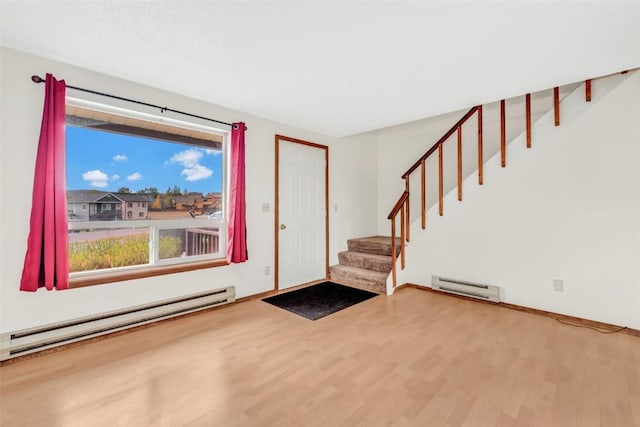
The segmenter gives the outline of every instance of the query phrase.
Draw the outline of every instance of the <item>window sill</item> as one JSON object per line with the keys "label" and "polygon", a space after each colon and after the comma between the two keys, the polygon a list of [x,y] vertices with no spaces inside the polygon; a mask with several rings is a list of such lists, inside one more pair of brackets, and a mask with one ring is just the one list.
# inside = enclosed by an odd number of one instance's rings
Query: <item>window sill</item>
{"label": "window sill", "polygon": [[217,260],[210,260],[185,264],[174,265],[159,267],[154,267],[142,268],[138,270],[132,271],[113,273],[103,273],[71,278],[69,280],[69,289],[125,281],[170,274],[185,272],[189,271],[219,267],[229,265],[225,259],[219,259]]}

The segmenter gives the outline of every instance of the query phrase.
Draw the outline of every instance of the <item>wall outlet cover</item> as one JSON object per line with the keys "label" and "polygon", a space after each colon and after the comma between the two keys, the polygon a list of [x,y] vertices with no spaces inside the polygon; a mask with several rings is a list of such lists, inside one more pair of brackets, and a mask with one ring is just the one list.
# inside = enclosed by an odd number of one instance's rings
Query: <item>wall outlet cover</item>
{"label": "wall outlet cover", "polygon": [[558,292],[562,292],[564,287],[563,284],[563,280],[555,279],[553,281],[554,290]]}

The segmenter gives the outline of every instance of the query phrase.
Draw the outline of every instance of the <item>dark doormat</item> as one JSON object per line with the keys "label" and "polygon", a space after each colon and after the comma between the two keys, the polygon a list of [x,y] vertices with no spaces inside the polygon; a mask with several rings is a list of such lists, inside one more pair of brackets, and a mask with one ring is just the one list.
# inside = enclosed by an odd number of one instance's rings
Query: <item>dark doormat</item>
{"label": "dark doormat", "polygon": [[304,317],[311,320],[315,320],[374,297],[379,294],[359,289],[353,288],[330,282],[325,282],[315,285],[277,295],[263,299],[263,301]]}

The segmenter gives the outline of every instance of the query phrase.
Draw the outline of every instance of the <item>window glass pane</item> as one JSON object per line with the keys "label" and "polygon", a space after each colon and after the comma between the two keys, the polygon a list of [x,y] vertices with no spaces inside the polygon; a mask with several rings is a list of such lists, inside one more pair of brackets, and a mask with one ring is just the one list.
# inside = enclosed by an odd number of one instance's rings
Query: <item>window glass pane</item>
{"label": "window glass pane", "polygon": [[[67,180],[68,190],[92,192],[96,197],[83,196],[88,200],[71,199],[70,202],[88,202],[97,205],[99,212],[127,208],[146,208],[148,203],[150,210],[158,211],[169,210],[181,211],[187,214],[191,210],[197,215],[209,214],[222,209],[223,168],[221,150],[149,139],[92,129],[67,126]],[[138,197],[132,195],[142,195],[147,197]]]}
{"label": "window glass pane", "polygon": [[160,260],[170,260],[161,264],[192,262],[193,257],[224,257],[225,244],[220,239],[218,225],[224,225],[223,202],[224,167],[223,156],[223,136],[219,133],[147,122],[131,117],[118,116],[99,111],[90,111],[67,106],[66,152],[67,158],[67,210],[70,229],[69,239],[70,273],[133,266],[153,266]]}
{"label": "window glass pane", "polygon": [[149,264],[149,227],[145,227],[117,228],[97,230],[69,230],[69,266],[70,272],[75,272],[141,265]]}
{"label": "window glass pane", "polygon": [[219,229],[216,227],[193,227],[195,228],[177,229],[170,229],[160,230],[159,259],[165,259],[213,254],[217,254],[220,250]]}

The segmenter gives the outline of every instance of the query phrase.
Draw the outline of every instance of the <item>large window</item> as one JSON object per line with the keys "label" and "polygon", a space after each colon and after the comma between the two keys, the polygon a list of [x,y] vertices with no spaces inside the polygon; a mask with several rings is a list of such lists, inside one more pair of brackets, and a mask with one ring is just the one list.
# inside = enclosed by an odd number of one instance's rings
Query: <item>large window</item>
{"label": "large window", "polygon": [[179,271],[208,266],[226,258],[225,216],[225,151],[226,133],[203,125],[148,115],[73,99],[67,99],[67,196],[69,231],[69,262],[71,283],[94,277],[138,277],[140,272],[145,276],[168,271]]}

